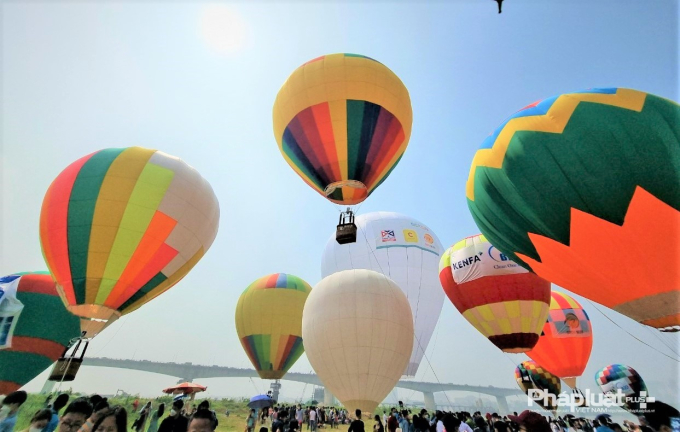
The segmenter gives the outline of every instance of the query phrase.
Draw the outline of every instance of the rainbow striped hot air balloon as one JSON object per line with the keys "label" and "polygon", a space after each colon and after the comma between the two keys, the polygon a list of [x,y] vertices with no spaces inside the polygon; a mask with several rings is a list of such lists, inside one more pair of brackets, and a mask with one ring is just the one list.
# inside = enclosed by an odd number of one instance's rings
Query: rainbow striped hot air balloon
{"label": "rainbow striped hot air balloon", "polygon": [[382,63],[363,55],[341,53],[322,56],[307,62],[294,71],[281,88],[277,95],[273,110],[274,134],[284,159],[307,184],[334,203],[352,205],[362,202],[383,182],[400,160],[408,144],[412,123],[412,111],[408,91],[398,77]]}
{"label": "rainbow striped hot air balloon", "polygon": [[30,272],[11,275],[0,279],[7,282],[18,279],[17,298],[24,306],[16,324],[11,347],[0,351],[0,394],[7,394],[20,388],[45,370],[63,354],[71,340],[80,336],[80,320],[66,310],[57,292],[54,281],[48,272]]}
{"label": "rainbow striped hot air balloon", "polygon": [[440,261],[440,281],[445,292],[458,311],[482,334],[503,351],[515,353],[528,351],[535,345],[548,315],[551,284],[529,272],[510,260],[489,243],[483,235],[475,235],[462,240],[444,252]]}
{"label": "rainbow striped hot air balloon", "polygon": [[604,88],[564,94],[531,104],[510,117],[486,139],[474,157],[467,184],[467,199],[472,216],[483,234],[509,258],[546,279],[575,293],[607,306],[644,324],[662,329],[680,325],[680,194],[680,104],[641,91],[619,88]]}
{"label": "rainbow striped hot air balloon", "polygon": [[537,344],[526,354],[538,363],[546,367],[554,374],[564,380],[567,385],[573,389],[576,387],[576,378],[581,376],[586,367],[592,350],[593,336],[591,323],[586,312],[576,300],[564,293],[552,291],[549,315]]}
{"label": "rainbow striped hot air balloon", "polygon": [[131,312],[170,288],[189,272],[209,248],[217,233],[219,214],[218,202],[208,182],[194,169],[179,159],[159,151],[137,147],[105,149],[83,157],[66,168],[50,185],[43,202],[40,221],[40,237],[44,257],[57,282],[57,288],[68,310],[83,319],[83,330],[91,337],[121,315]]}
{"label": "rainbow striped hot air balloon", "polygon": [[304,351],[302,340],[302,314],[305,302],[311,290],[311,286],[299,277],[283,273],[277,273],[260,278],[247,287],[240,297],[236,309],[235,319],[237,334],[246,353],[261,378],[266,379],[281,379]]}

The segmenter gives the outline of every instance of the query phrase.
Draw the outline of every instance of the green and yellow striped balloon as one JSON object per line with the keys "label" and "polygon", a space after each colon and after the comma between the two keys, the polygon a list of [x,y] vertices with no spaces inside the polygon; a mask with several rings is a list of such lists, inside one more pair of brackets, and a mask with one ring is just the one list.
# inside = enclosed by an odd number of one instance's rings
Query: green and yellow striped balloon
{"label": "green and yellow striped balloon", "polygon": [[82,327],[91,337],[121,315],[131,312],[172,287],[190,271],[210,247],[217,233],[219,214],[218,202],[209,183],[194,169],[181,160],[159,151],[137,147],[105,149],[83,157],[66,168],[51,184],[43,201],[40,223],[40,238],[44,257],[57,282],[57,288],[68,310],[88,321]]}

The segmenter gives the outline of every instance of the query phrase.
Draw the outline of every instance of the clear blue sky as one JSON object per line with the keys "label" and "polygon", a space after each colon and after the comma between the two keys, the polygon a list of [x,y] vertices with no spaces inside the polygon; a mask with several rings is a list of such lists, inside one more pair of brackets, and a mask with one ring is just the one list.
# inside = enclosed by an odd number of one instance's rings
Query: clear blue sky
{"label": "clear blue sky", "polygon": [[[93,342],[89,355],[249,367],[234,330],[233,314],[238,296],[252,280],[275,271],[295,274],[314,284],[320,280],[320,255],[336,223],[337,211],[303,183],[284,162],[273,138],[271,112],[276,93],[289,74],[303,62],[326,53],[349,52],[370,56],[389,66],[409,88],[415,118],[410,144],[398,168],[361,208],[361,213],[380,210],[401,212],[429,224],[446,246],[477,231],[465,205],[464,186],[472,156],[479,144],[508,115],[531,102],[559,93],[599,86],[631,87],[678,100],[678,2],[674,0],[506,0],[502,16],[490,0],[469,0],[432,3],[241,2],[220,7],[198,3],[109,2],[105,4],[4,2],[2,8],[2,202],[0,274],[44,268],[37,235],[41,198],[53,178],[74,159],[101,148],[141,145],[177,155],[198,169],[211,183],[221,204],[220,233],[208,254],[182,282],[161,297],[113,325]],[[524,358],[504,355],[479,335],[447,301],[427,354],[440,381],[514,387],[513,366]],[[618,361],[634,366],[649,383],[651,393],[678,400],[678,364],[645,347],[592,309],[596,346],[581,386],[594,388],[592,376],[601,366]],[[167,377],[85,369],[73,388],[111,393],[118,388],[150,395],[174,380]],[[261,380],[208,380],[212,395],[249,395],[266,387]],[[616,323],[656,347],[668,351],[655,334],[610,311]],[[298,397],[304,387],[285,383],[284,395]],[[417,379],[437,380],[427,364],[422,365]],[[292,369],[307,372],[311,369],[304,356]],[[678,337],[658,335],[677,349]]]}

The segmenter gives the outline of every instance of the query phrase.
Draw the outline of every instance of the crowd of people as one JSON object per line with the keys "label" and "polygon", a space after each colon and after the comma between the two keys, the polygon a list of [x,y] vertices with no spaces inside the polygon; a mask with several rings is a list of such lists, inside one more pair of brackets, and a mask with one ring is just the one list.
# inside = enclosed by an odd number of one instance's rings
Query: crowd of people
{"label": "crowd of people", "polygon": [[680,415],[677,410],[665,404],[657,404],[653,413],[640,418],[640,425],[626,420],[623,424],[613,423],[609,414],[600,414],[592,420],[568,414],[563,416],[553,417],[544,416],[534,411],[526,410],[520,414],[500,416],[496,413],[487,413],[451,412],[437,411],[432,414],[425,409],[416,412],[406,409],[391,408],[389,412],[385,410],[382,415],[376,414],[371,420],[372,424],[367,427],[364,421],[360,410],[356,410],[352,420],[346,410],[334,408],[323,408],[311,406],[305,408],[300,405],[288,407],[284,406],[261,410],[259,416],[253,408],[246,420],[246,432],[254,432],[258,418],[261,426],[258,432],[268,432],[267,424],[271,424],[271,432],[315,431],[326,426],[332,429],[339,424],[349,424],[348,432],[363,432],[371,428],[375,432],[672,432],[671,419]]}
{"label": "crowd of people", "polygon": [[[86,397],[78,397],[72,400],[69,394],[60,394],[53,401],[49,397],[44,407],[37,411],[32,417],[28,428],[20,432],[127,432],[128,424],[128,411],[120,405],[110,405],[107,399],[98,395]],[[137,406],[133,404],[134,413],[137,417],[131,426],[134,432],[213,432],[217,428],[218,422],[216,414],[210,407],[209,401],[205,400],[195,407],[185,411],[183,400],[175,400],[165,419],[165,404],[161,403],[154,409],[151,402],[147,402],[138,413]],[[0,432],[14,432],[20,408],[28,399],[25,391],[15,391],[2,399],[0,411]]]}
{"label": "crowd of people", "polygon": [[[680,417],[680,413],[674,408],[661,402],[653,402],[650,411],[639,418],[639,424],[625,420],[622,424],[613,423],[609,414],[601,414],[593,419],[568,415],[557,417],[547,417],[528,409],[520,414],[501,416],[495,413],[439,412],[430,413],[425,409],[416,412],[400,407],[364,419],[359,409],[351,415],[343,408],[293,405],[250,410],[246,418],[244,432],[255,432],[259,422],[259,432],[286,432],[309,431],[316,432],[321,428],[335,429],[342,424],[349,424],[348,432],[364,432],[371,429],[375,432],[673,432],[670,419]],[[123,406],[110,404],[107,398],[97,395],[72,399],[69,394],[60,394],[53,400],[45,400],[45,406],[33,413],[28,428],[20,432],[126,432],[128,425],[128,412]],[[182,399],[173,401],[167,413],[163,402],[154,406],[150,400],[138,410],[139,404],[137,400],[132,404],[132,414],[136,417],[130,428],[135,432],[214,432],[218,425],[218,419],[208,400],[204,400],[197,406],[186,407]],[[25,391],[16,391],[6,396],[0,403],[0,432],[14,432],[19,411],[28,398]]]}

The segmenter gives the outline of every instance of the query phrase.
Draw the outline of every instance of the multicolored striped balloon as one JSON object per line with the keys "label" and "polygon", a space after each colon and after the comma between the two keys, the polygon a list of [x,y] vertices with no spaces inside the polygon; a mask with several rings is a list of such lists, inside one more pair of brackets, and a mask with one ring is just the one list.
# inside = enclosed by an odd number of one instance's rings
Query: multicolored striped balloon
{"label": "multicolored striped balloon", "polygon": [[305,302],[311,290],[311,286],[299,277],[283,273],[277,273],[260,278],[247,287],[238,300],[235,316],[236,330],[244,350],[261,378],[266,379],[281,379],[304,351],[302,340],[302,314]]}
{"label": "multicolored striped balloon", "polygon": [[669,100],[639,91],[621,88],[604,88],[564,94],[531,104],[508,118],[484,142],[474,157],[467,184],[467,199],[472,216],[483,234],[509,258],[546,279],[575,293],[607,306],[644,324],[661,329],[680,328],[680,197],[680,145],[680,105]]}
{"label": "multicolored striped balloon", "polygon": [[322,56],[305,63],[292,73],[278,93],[273,110],[274,134],[285,160],[307,184],[334,203],[352,205],[362,202],[383,182],[400,160],[408,144],[412,123],[412,110],[408,91],[398,77],[382,63],[362,55],[342,53]]}
{"label": "multicolored striped balloon", "polygon": [[45,370],[62,355],[72,339],[80,336],[80,320],[67,311],[57,293],[54,281],[48,272],[29,272],[12,275],[5,278],[18,277],[17,298],[24,306],[17,322],[12,341],[12,347],[0,351],[0,394],[8,394],[20,388]]}
{"label": "multicolored striped balloon", "polygon": [[576,300],[564,293],[552,291],[549,315],[538,341],[534,348],[526,354],[538,363],[550,369],[552,373],[564,380],[567,385],[573,389],[576,387],[576,378],[582,375],[587,365],[592,350],[593,336],[591,323],[586,312]]}
{"label": "multicolored striped balloon", "polygon": [[64,170],[49,187],[43,202],[40,221],[40,236],[43,254],[51,272],[57,281],[57,288],[68,310],[84,319],[83,328],[91,337],[121,315],[131,312],[172,287],[191,270],[212,244],[218,229],[219,205],[211,186],[197,171],[179,159],[159,151],[137,147],[104,149],[79,159]]}
{"label": "multicolored striped balloon", "polygon": [[483,235],[476,235],[463,239],[444,252],[440,261],[440,281],[445,292],[458,311],[481,333],[504,352],[516,353],[528,351],[535,345],[548,315],[551,288],[550,283],[529,272],[510,260],[487,241]]}
{"label": "multicolored striped balloon", "polygon": [[[621,364],[611,364],[598,371],[595,375],[595,380],[604,394],[615,393],[619,390],[627,397],[635,398],[639,398],[642,391],[647,397],[647,388],[645,383],[639,374],[631,367]],[[624,408],[629,411],[634,412],[640,409],[640,402],[632,401],[624,401]]]}

